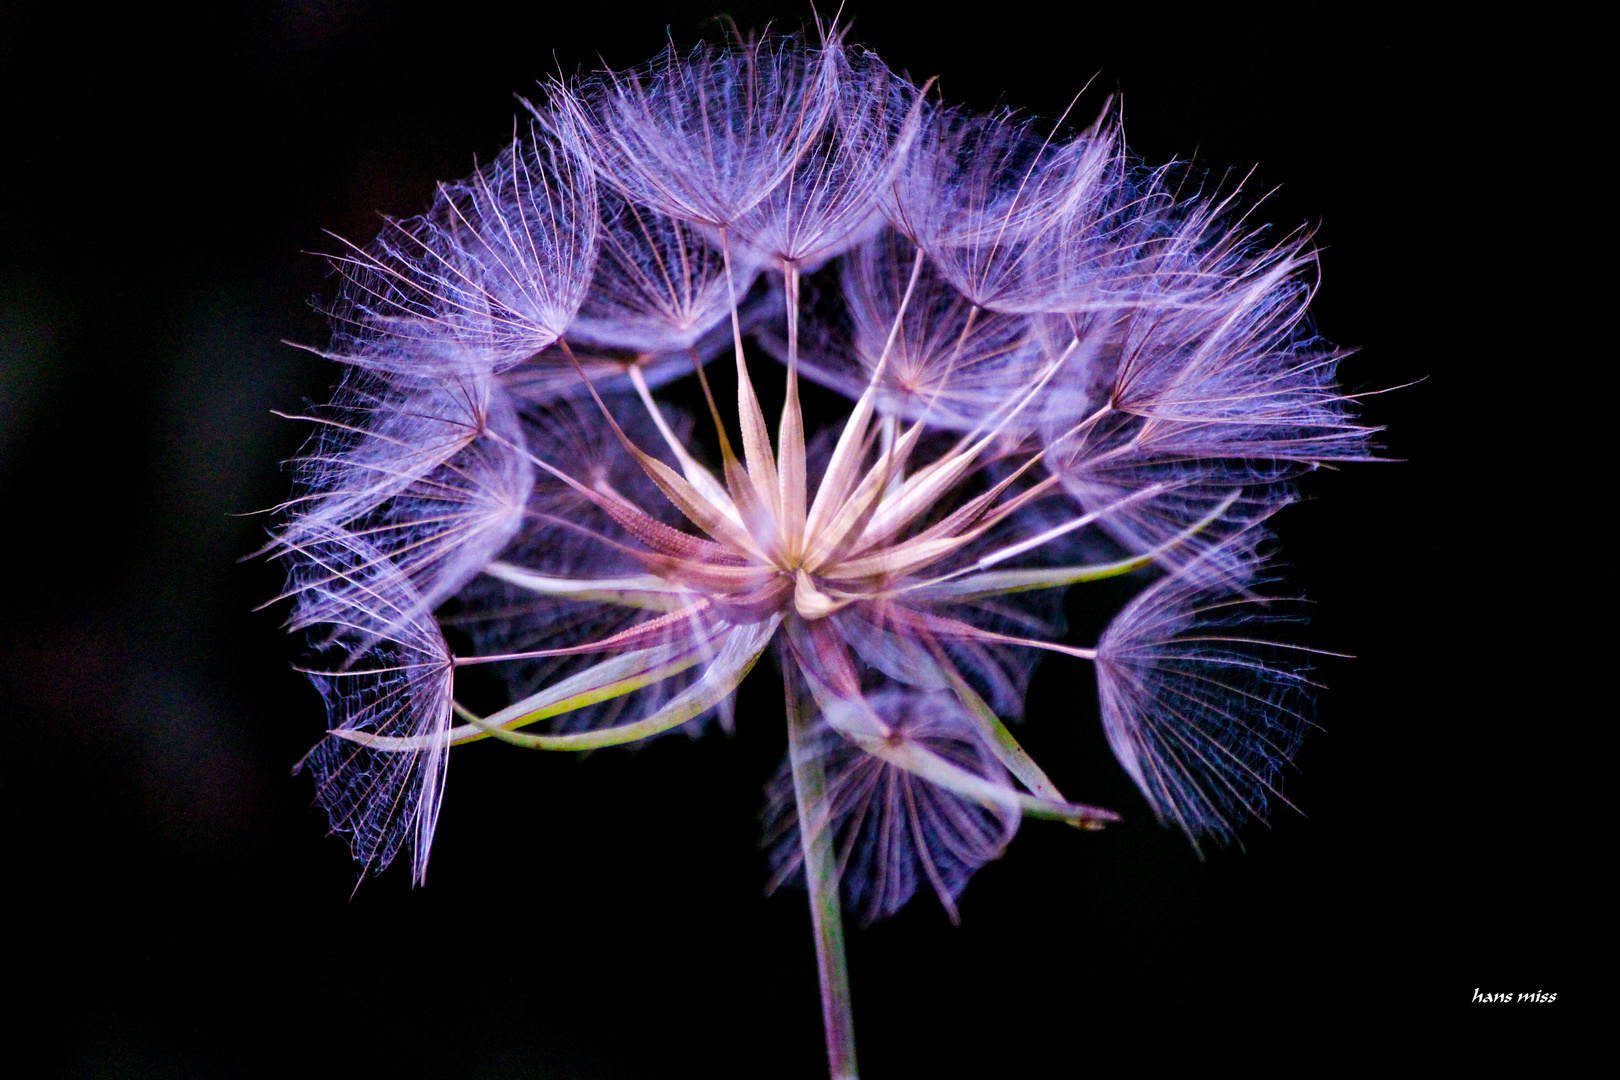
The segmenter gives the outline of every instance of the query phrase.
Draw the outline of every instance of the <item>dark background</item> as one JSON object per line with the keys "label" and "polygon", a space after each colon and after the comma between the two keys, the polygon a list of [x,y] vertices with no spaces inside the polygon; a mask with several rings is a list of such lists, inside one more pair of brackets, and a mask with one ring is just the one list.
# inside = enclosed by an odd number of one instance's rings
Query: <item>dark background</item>
{"label": "dark background", "polygon": [[[263,518],[231,516],[279,501],[303,428],[269,415],[327,395],[337,369],[279,342],[324,340],[308,297],[330,289],[322,229],[365,241],[383,212],[406,216],[509,139],[517,94],[557,68],[628,64],[716,30],[712,14],[796,27],[809,9],[791,4],[396,4],[230,3],[211,14],[0,4],[0,567],[0,822],[6,983],[25,998],[12,1048],[42,1049],[44,1077],[253,1077],[305,1072],[418,1077],[824,1076],[814,964],[802,893],[764,897],[756,818],[783,744],[769,675],[743,691],[738,737],[668,738],[640,751],[553,758],[487,742],[456,753],[427,887],[411,890],[404,865],[363,884],[291,766],[322,733],[324,713],[272,611],[251,610],[280,588],[276,567],[238,560],[263,541]],[[1153,821],[1096,730],[1090,672],[1050,662],[1036,677],[1027,742],[1066,792],[1125,812],[1125,824],[1091,836],[1036,822],[966,892],[960,929],[926,899],[851,939],[851,962],[865,1076],[1081,1075],[1105,1048],[1146,1061],[1183,1039],[1234,1061],[1261,1061],[1281,1031],[1319,1031],[1333,1050],[1371,1046],[1407,1020],[1431,1040],[1459,1030],[1478,1043],[1579,1015],[1594,989],[1592,775],[1605,715],[1589,687],[1609,654],[1601,632],[1614,563],[1590,519],[1608,492],[1578,479],[1591,431],[1613,423],[1595,395],[1601,351],[1576,345],[1588,205],[1583,144],[1559,133],[1574,107],[1559,79],[1581,65],[1544,44],[1581,28],[1425,20],[1389,11],[1320,17],[1271,6],[1190,14],[1155,4],[1048,15],[1025,3],[992,4],[969,23],[935,10],[851,2],[855,38],[957,102],[1057,114],[1092,76],[1083,111],[1119,89],[1132,148],[1151,162],[1197,154],[1215,173],[1249,170],[1270,221],[1318,224],[1325,280],[1314,312],[1327,338],[1361,348],[1342,376],[1358,392],[1424,380],[1364,403],[1393,462],[1318,474],[1277,524],[1296,585],[1318,602],[1306,640],[1357,657],[1327,664],[1319,722],[1287,790],[1299,807],[1203,860]],[[1557,992],[1553,1006],[1470,1007],[1475,990]],[[1088,595],[1071,606],[1078,640],[1102,625]]]}

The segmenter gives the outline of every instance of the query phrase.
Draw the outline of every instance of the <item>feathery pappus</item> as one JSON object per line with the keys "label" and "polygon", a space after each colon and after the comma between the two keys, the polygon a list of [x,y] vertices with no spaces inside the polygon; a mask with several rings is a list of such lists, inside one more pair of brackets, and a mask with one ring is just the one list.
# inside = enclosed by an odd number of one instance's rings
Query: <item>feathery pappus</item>
{"label": "feathery pappus", "polygon": [[[782,684],[787,751],[765,814],[776,884],[797,880],[809,889],[832,1077],[857,1075],[842,919],[889,916],[918,892],[933,892],[952,919],[971,874],[1003,852],[1025,817],[1096,830],[1118,816],[1062,793],[1014,736],[1037,658],[1092,665],[1108,743],[1159,819],[1199,842],[1225,842],[1268,811],[1307,726],[1313,686],[1301,651],[1268,635],[1266,519],[1290,501],[1294,477],[1322,463],[1371,459],[1369,436],[1334,381],[1341,351],[1316,337],[1307,317],[1316,261],[1307,233],[1272,238],[1229,191],[1209,193],[1130,157],[1111,106],[1085,129],[954,108],[821,24],[812,34],[747,37],[665,54],[640,67],[552,81],[505,152],[464,180],[440,185],[428,210],[332,257],[341,280],[327,356],[344,366],[333,400],[319,409],[268,552],[289,567],[290,627],[309,633],[330,732],[306,759],[321,803],[367,873],[409,849],[415,882],[423,879],[454,746],[483,739],[560,752],[623,745],[709,722],[760,724],[769,716],[733,716],[733,693],[762,660]],[[1094,644],[1065,642],[1061,610],[1068,589],[1128,574],[1145,583]],[[480,714],[457,697],[457,673],[475,664],[499,670],[510,704]],[[785,381],[779,418],[768,420],[755,384],[768,367]],[[847,401],[840,413],[806,412],[806,382]]]}

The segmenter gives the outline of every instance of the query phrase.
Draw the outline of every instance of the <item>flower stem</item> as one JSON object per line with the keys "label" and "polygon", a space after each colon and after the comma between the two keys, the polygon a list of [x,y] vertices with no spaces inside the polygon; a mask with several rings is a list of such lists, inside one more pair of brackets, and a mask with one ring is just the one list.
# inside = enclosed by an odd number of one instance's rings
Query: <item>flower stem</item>
{"label": "flower stem", "polygon": [[857,1072],[851,1000],[843,936],[838,873],[828,811],[825,776],[813,743],[811,719],[803,709],[795,662],[784,650],[782,666],[791,763],[817,956],[830,1075],[833,1080],[857,1080]]}

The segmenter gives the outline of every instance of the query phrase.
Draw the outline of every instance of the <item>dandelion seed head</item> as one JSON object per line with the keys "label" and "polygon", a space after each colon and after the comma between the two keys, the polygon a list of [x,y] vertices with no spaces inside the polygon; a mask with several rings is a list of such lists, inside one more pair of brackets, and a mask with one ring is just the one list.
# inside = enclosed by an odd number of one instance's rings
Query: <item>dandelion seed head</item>
{"label": "dandelion seed head", "polygon": [[[319,626],[328,632],[314,640],[334,663],[307,670],[326,703],[330,733],[300,762],[314,773],[317,799],[327,812],[334,832],[346,833],[354,858],[368,869],[385,867],[407,843],[411,847],[413,881],[422,882],[443,796],[448,759],[452,685],[451,659],[440,630],[403,573],[381,551],[353,535],[334,529],[319,542],[306,542],[295,565],[301,613],[293,625]],[[410,749],[395,749],[389,740],[406,740]]]}
{"label": "dandelion seed head", "polygon": [[[953,923],[959,921],[958,900],[974,872],[1001,856],[1017,831],[1022,813],[1015,803],[985,806],[866,753],[825,724],[815,735],[827,782],[826,816],[811,827],[828,832],[837,857],[847,905],[864,924],[895,914],[920,890],[932,891]],[[957,701],[947,693],[923,693],[891,688],[871,694],[870,704],[889,726],[893,745],[922,747],[960,768],[991,783],[1008,784],[1008,776]],[[775,883],[802,877],[803,843],[794,804],[792,771],[785,764],[770,785],[766,824]]]}
{"label": "dandelion seed head", "polygon": [[[1162,821],[1181,829],[1196,844],[1202,839],[1234,841],[1239,826],[1249,818],[1265,819],[1273,802],[1286,801],[1281,792],[1282,776],[1311,724],[1316,685],[1309,677],[1308,652],[1292,650],[1275,640],[1273,627],[1288,601],[1259,594],[1235,595],[1196,561],[1165,577],[1138,595],[1112,622],[1098,644],[1097,672],[1104,728],[1113,751]],[[1250,580],[1251,589],[1265,588],[1262,580]]]}
{"label": "dandelion seed head", "polygon": [[[428,210],[335,257],[340,283],[329,350],[346,372],[295,467],[296,490],[266,551],[287,562],[293,627],[311,632],[330,731],[309,757],[321,802],[366,869],[381,870],[409,841],[421,880],[453,746],[487,738],[545,750],[583,751],[739,723],[733,695],[762,661],[782,679],[788,753],[767,813],[775,884],[797,879],[811,891],[834,1075],[854,1073],[838,911],[885,918],[926,888],[954,921],[971,874],[1001,855],[1026,815],[1096,830],[1118,815],[1068,798],[1017,741],[1031,682],[1037,663],[1094,663],[1106,738],[1157,816],[1198,842],[1228,842],[1271,811],[1310,717],[1307,669],[1280,634],[1263,541],[1302,469],[1370,458],[1369,434],[1334,381],[1338,351],[1309,325],[1316,259],[1306,232],[1272,238],[1232,189],[1205,191],[1131,159],[1112,103],[1084,129],[943,105],[832,26],[669,51],[640,68],[555,80],[512,146],[465,180],[440,185]],[[1145,584],[1092,646],[1068,641],[1062,612],[1068,590],[1132,574]],[[491,665],[511,702],[483,716],[456,699],[459,671]],[[766,416],[762,357],[780,367],[781,412]]]}
{"label": "dandelion seed head", "polygon": [[505,367],[540,350],[560,336],[582,303],[596,257],[598,218],[594,173],[538,126],[468,180],[440,186],[429,212],[414,218],[390,222],[370,247],[351,246],[332,260],[347,286],[330,312],[335,328],[330,356],[341,361],[407,377],[479,371]]}
{"label": "dandelion seed head", "polygon": [[733,305],[744,299],[757,273],[757,265],[747,257],[734,258],[729,269],[719,248],[707,240],[701,228],[640,206],[605,189],[602,203],[604,218],[601,258],[583,308],[567,330],[573,342],[646,354],[680,353],[695,346],[706,333],[728,318]]}
{"label": "dandelion seed head", "polygon": [[582,146],[611,183],[633,201],[679,219],[718,228],[734,225],[785,179],[820,133],[834,105],[831,87],[836,58],[827,49],[810,48],[794,37],[744,38],[729,46],[700,45],[684,55],[673,48],[644,66],[624,72],[604,72],[571,85],[554,86],[554,96],[580,134]]}
{"label": "dandelion seed head", "polygon": [[[292,560],[295,578],[309,566],[298,554],[308,546],[326,544],[334,534],[351,535],[372,546],[413,584],[425,613],[475,577],[515,534],[533,482],[533,465],[521,449],[521,435],[512,402],[486,379],[453,377],[432,385],[407,387],[404,392],[354,390],[340,397],[347,407],[323,412],[309,452],[298,460],[299,495],[285,509],[290,517],[270,549]],[[300,615],[304,622],[322,621],[318,610]],[[300,611],[311,602],[307,588],[300,597]],[[356,429],[367,422],[371,431]]]}

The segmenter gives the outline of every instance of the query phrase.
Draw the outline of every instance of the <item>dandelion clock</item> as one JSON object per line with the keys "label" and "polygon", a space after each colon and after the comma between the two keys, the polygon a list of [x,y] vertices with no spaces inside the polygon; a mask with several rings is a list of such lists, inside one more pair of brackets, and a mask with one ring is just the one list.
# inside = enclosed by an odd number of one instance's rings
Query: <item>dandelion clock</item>
{"label": "dandelion clock", "polygon": [[[1239,190],[1207,190],[1131,157],[1112,106],[1085,127],[957,108],[827,26],[799,36],[737,36],[630,68],[550,82],[504,151],[465,179],[440,185],[428,210],[332,255],[340,281],[325,355],[342,366],[334,398],[308,415],[314,426],[269,551],[287,565],[291,628],[309,635],[311,676],[326,701],[328,734],[303,760],[319,801],[367,874],[405,857],[422,883],[457,747],[478,740],[562,753],[620,746],[709,725],[785,728],[785,760],[765,785],[770,884],[807,890],[831,1076],[858,1075],[844,935],[921,897],[953,918],[974,872],[1003,853],[1020,828],[1101,830],[1120,815],[1056,784],[1019,742],[1023,726],[1076,724],[1078,713],[1023,707],[1036,661],[1093,669],[1106,742],[1155,815],[1197,846],[1229,842],[1284,801],[1280,779],[1311,721],[1309,654],[1279,634],[1266,524],[1303,470],[1370,457],[1368,438],[1333,379],[1340,352],[1315,336],[1306,314],[1317,276],[1309,236],[1267,230]],[[1138,587],[1096,640],[1068,640],[1061,613],[1104,578]],[[779,685],[781,709],[737,708],[744,680]],[[756,386],[771,369],[786,388],[772,416]],[[495,708],[461,691],[473,679],[506,695]]]}

